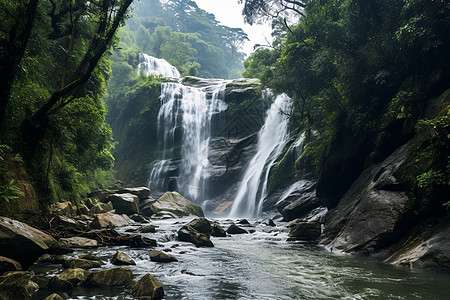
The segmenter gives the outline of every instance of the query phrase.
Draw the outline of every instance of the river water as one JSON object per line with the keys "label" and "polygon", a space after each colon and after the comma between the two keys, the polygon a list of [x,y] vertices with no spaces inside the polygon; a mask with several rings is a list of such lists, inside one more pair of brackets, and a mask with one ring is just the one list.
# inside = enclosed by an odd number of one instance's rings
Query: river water
{"label": "river water", "polygon": [[[152,221],[157,228],[157,233],[143,234],[158,241],[157,250],[163,250],[176,257],[179,261],[165,264],[150,261],[148,255],[149,249],[135,249],[127,247],[106,247],[90,250],[78,250],[68,256],[75,257],[88,252],[101,259],[105,262],[101,269],[116,267],[108,262],[117,250],[125,252],[136,261],[136,266],[130,266],[136,280],[148,272],[153,275],[164,285],[165,295],[164,299],[218,299],[372,299],[449,299],[450,291],[450,275],[437,272],[414,270],[384,264],[371,259],[331,253],[316,245],[310,244],[287,242],[287,232],[283,223],[277,223],[276,227],[266,226],[262,221],[250,220],[251,226],[242,227],[254,233],[219,238],[212,237],[215,248],[196,248],[193,244],[176,241],[176,231],[191,219],[173,220]],[[127,290],[114,288],[90,289],[79,287],[71,292],[69,299],[133,299]],[[36,274],[36,280],[42,287],[50,277],[62,271],[61,266],[36,264],[32,268]],[[32,299],[41,299],[50,293],[42,289]],[[232,220],[219,220],[225,229],[231,224]],[[124,227],[119,230],[124,231],[131,227]]]}

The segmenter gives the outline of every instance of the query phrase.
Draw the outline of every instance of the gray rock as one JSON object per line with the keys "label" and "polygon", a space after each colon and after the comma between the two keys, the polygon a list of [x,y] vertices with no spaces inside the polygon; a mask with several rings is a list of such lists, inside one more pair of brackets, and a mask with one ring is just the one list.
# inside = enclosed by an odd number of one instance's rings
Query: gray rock
{"label": "gray rock", "polygon": [[149,252],[149,256],[151,261],[166,263],[179,261],[176,258],[166,253],[160,251],[154,250],[153,250]]}
{"label": "gray rock", "polygon": [[108,287],[121,286],[130,287],[132,283],[132,279],[133,275],[129,269],[125,268],[112,268],[114,269],[103,270],[90,273],[84,282],[84,286],[91,287]]}
{"label": "gray rock", "polygon": [[90,225],[90,227],[96,229],[127,226],[131,224],[131,220],[125,215],[121,215],[110,212],[106,213],[97,214],[94,216],[94,220]]}
{"label": "gray rock", "polygon": [[64,291],[69,290],[73,288],[86,279],[89,274],[89,271],[79,268],[70,268],[65,270],[61,273],[51,278],[47,286],[50,291]]}
{"label": "gray rock", "polygon": [[211,236],[216,237],[225,237],[227,236],[226,232],[217,222],[213,222],[211,225]]}
{"label": "gray rock", "polygon": [[283,208],[280,211],[285,221],[291,221],[295,219],[305,217],[309,213],[316,208],[321,206],[323,204],[321,200],[316,196],[316,191],[311,192],[303,193],[300,197],[294,200]]}
{"label": "gray rock", "polygon": [[317,222],[304,222],[301,220],[297,219],[292,225],[291,223],[290,230],[288,236],[289,236],[289,240],[293,240],[314,241],[316,240],[320,237],[321,233],[321,224]]}
{"label": "gray rock", "polygon": [[164,290],[162,284],[153,276],[149,274],[146,274],[138,281],[132,286],[132,295],[136,298],[141,299],[145,297],[149,297],[153,300],[161,300],[164,296]]}
{"label": "gray rock", "polygon": [[112,264],[117,265],[136,265],[135,261],[129,256],[123,252],[119,251],[115,253],[116,254],[112,257],[111,262]]}
{"label": "gray rock", "polygon": [[59,240],[60,244],[68,248],[91,248],[98,247],[98,242],[95,240],[87,238],[81,237],[72,237],[70,238],[62,238]]}
{"label": "gray rock", "polygon": [[202,209],[199,206],[183,197],[183,196],[176,192],[167,192],[151,205],[153,213],[155,213],[163,211],[172,213],[178,217],[190,216],[191,215],[202,217],[204,216]]}
{"label": "gray rock", "polygon": [[6,257],[2,256],[0,256],[0,275],[10,271],[21,271],[22,269],[21,264],[16,261]]}
{"label": "gray rock", "polygon": [[[144,216],[136,214],[129,216],[131,220],[132,220],[139,223],[149,223],[149,220],[144,217]],[[142,214],[142,211],[141,212]]]}
{"label": "gray rock", "polygon": [[124,193],[122,194],[114,194],[110,196],[105,200],[107,201],[111,201],[113,205],[114,208],[118,214],[126,214],[128,215],[139,214],[139,197],[133,194],[129,193]]}
{"label": "gray rock", "polygon": [[394,245],[395,252],[384,261],[396,265],[405,265],[412,268],[426,268],[438,269],[445,272],[450,271],[450,229],[448,220],[446,224],[439,224],[427,230],[420,229],[418,234],[408,235],[408,238],[406,239],[398,245]]}
{"label": "gray rock", "polygon": [[140,233],[155,233],[156,231],[156,229],[154,225],[147,225],[139,227],[136,231]]}
{"label": "gray rock", "polygon": [[203,217],[199,218],[197,218],[189,222],[187,225],[191,227],[197,231],[201,233],[210,234],[212,229],[210,221]]}
{"label": "gray rock", "polygon": [[239,227],[235,224],[234,223],[230,225],[226,232],[229,234],[247,234],[248,232],[246,230]]}
{"label": "gray rock", "polygon": [[149,188],[145,187],[135,187],[133,188],[126,188],[122,189],[117,192],[119,194],[129,193],[135,195],[139,197],[139,200],[143,200],[151,196],[151,191]]}
{"label": "gray rock", "polygon": [[184,225],[178,232],[178,240],[193,243],[195,246],[200,247],[214,247],[214,245],[210,239],[210,235],[206,233],[202,233],[198,231],[194,228],[188,225]]}
{"label": "gray rock", "polygon": [[395,172],[404,162],[409,152],[408,143],[389,156],[386,160],[379,164],[366,169],[353,184],[340,201],[337,207],[330,211],[326,218],[324,231],[320,243],[331,248],[352,253],[372,254],[389,245],[408,229],[401,226],[406,223],[404,218],[408,213],[410,201],[395,176]]}
{"label": "gray rock", "polygon": [[4,217],[0,217],[0,255],[13,259],[21,264],[25,268],[26,268],[36,261],[41,255],[53,249],[59,249],[60,247],[58,243],[54,238],[47,234],[24,223]]}

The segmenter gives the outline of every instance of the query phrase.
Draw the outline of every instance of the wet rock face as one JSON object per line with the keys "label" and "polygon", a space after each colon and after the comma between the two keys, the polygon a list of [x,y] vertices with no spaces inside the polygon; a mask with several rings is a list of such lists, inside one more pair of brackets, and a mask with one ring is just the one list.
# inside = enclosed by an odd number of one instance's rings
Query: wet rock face
{"label": "wet rock face", "polygon": [[407,230],[406,225],[411,217],[408,206],[409,200],[402,188],[395,177],[395,172],[406,159],[408,152],[408,144],[397,150],[383,162],[378,165],[365,170],[354,183],[349,190],[343,197],[336,208],[329,213],[325,222],[325,229],[320,242],[325,245],[347,252],[354,252],[368,254],[372,254],[395,242]]}
{"label": "wet rock face", "polygon": [[0,255],[13,259],[20,263],[22,267],[26,268],[36,261],[38,257],[54,248],[59,248],[59,244],[54,238],[47,234],[24,223],[4,217],[0,217]]}
{"label": "wet rock face", "polygon": [[298,198],[294,200],[283,208],[282,208],[280,212],[282,214],[284,221],[289,221],[306,216],[309,213],[314,209],[319,207],[323,204],[321,200],[316,196],[316,191],[311,191],[313,192],[308,192],[304,193]]}
{"label": "wet rock face", "polygon": [[290,229],[288,236],[289,236],[289,240],[294,240],[313,241],[317,240],[320,236],[321,232],[321,224],[317,222],[304,222],[300,220],[296,220],[291,224]]}
{"label": "wet rock face", "polygon": [[434,269],[447,272],[450,271],[450,222],[447,221],[419,231],[419,234],[414,234],[391,248],[395,251],[384,261],[396,265],[403,265],[413,268]]}

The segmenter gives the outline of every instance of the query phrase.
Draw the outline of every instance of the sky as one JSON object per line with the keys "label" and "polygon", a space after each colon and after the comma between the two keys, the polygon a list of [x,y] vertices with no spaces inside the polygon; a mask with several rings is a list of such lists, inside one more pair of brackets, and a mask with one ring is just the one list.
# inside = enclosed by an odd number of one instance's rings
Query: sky
{"label": "sky", "polygon": [[242,15],[242,10],[243,4],[238,4],[238,0],[194,0],[199,7],[210,13],[214,14],[217,20],[223,25],[234,28],[242,28],[248,35],[250,41],[245,44],[243,50],[248,56],[253,50],[253,46],[256,44],[268,45],[267,40],[271,41],[271,28],[270,24],[260,25],[249,25],[244,23],[244,18]]}

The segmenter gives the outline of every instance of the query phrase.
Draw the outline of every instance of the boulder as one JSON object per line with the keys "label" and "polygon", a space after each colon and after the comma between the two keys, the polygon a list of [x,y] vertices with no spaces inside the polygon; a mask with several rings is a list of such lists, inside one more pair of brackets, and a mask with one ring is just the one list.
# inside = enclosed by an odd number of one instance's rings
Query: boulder
{"label": "boulder", "polygon": [[47,286],[50,291],[64,291],[69,290],[73,288],[86,279],[89,274],[89,271],[79,268],[70,268],[65,270],[61,273],[51,278]]}
{"label": "boulder", "polygon": [[153,300],[159,300],[163,298],[164,294],[164,290],[162,284],[153,276],[149,274],[146,274],[138,281],[132,286],[132,293],[133,297],[140,299],[145,297],[149,297]]}
{"label": "boulder", "polygon": [[323,205],[322,201],[316,196],[315,189],[314,191],[301,194],[298,198],[294,200],[283,208],[279,210],[282,215],[284,220],[288,222],[298,218],[304,217],[313,210]]}
{"label": "boulder", "polygon": [[214,247],[214,245],[210,239],[210,235],[206,233],[202,233],[196,230],[192,227],[188,225],[184,225],[178,232],[178,240],[193,243],[195,246],[200,247]]}
{"label": "boulder", "polygon": [[154,250],[153,250],[149,252],[150,261],[166,263],[179,261],[176,258],[170,255],[160,251]]}
{"label": "boulder", "polygon": [[210,234],[212,229],[210,221],[203,217],[199,218],[197,218],[189,222],[187,225],[191,227],[197,231],[201,233]]}
{"label": "boulder", "polygon": [[73,237],[69,238],[62,238],[59,240],[60,244],[68,248],[89,248],[98,247],[98,243],[97,240],[81,237]]}
{"label": "boulder", "polygon": [[296,221],[291,224],[290,229],[288,236],[289,236],[289,240],[294,240],[313,241],[317,240],[320,236],[321,232],[321,224],[317,222],[303,222],[302,220],[298,219]]}
{"label": "boulder", "polygon": [[225,237],[227,236],[226,232],[217,222],[213,222],[211,225],[211,236],[216,237]]}
{"label": "boulder", "polygon": [[151,204],[151,210],[155,213],[159,212],[164,211],[172,213],[178,217],[190,216],[191,215],[202,217],[204,216],[202,209],[199,206],[183,197],[183,196],[176,192],[167,192],[157,200]]}
{"label": "boulder", "polygon": [[123,286],[127,287],[131,286],[133,274],[129,269],[125,268],[112,268],[114,269],[103,270],[90,273],[84,282],[84,286],[89,287],[106,287]]}
{"label": "boulder", "polygon": [[50,295],[43,299],[46,300],[64,300],[64,298],[58,294],[56,293],[54,293]]}
{"label": "boulder", "polygon": [[233,224],[230,225],[226,232],[229,234],[247,234],[248,232],[246,230],[239,227],[233,223]]}
{"label": "boulder", "polygon": [[64,300],[64,298],[62,298],[59,294],[55,293],[52,294],[47,297],[43,299],[45,300]]}
{"label": "boulder", "polygon": [[21,271],[22,269],[21,264],[16,261],[6,257],[0,256],[0,275],[10,271]]}
{"label": "boulder", "polygon": [[76,206],[69,202],[59,202],[53,205],[52,204],[51,210],[53,213],[68,216],[74,215],[77,213],[77,209]]}
{"label": "boulder", "polygon": [[[138,214],[135,214],[128,217],[131,217],[129,218],[136,222],[141,223],[149,223],[149,220],[147,219],[143,216]],[[141,212],[142,214],[142,211]]]}
{"label": "boulder", "polygon": [[243,220],[239,220],[238,223],[238,224],[243,225],[250,225],[250,222],[246,219],[241,219]]}
{"label": "boulder", "polygon": [[154,225],[144,225],[146,226],[142,226],[136,229],[136,232],[143,233],[155,233],[156,231],[156,229]]}
{"label": "boulder", "polygon": [[312,192],[315,190],[316,183],[312,181],[306,180],[300,180],[295,182],[283,190],[282,194],[278,196],[275,206],[280,213],[285,207],[303,196],[304,194]]}
{"label": "boulder", "polygon": [[126,188],[122,189],[117,192],[119,194],[123,194],[127,193],[132,194],[138,196],[139,200],[143,200],[151,196],[151,191],[149,188],[145,187],[134,187],[132,188]]}
{"label": "boulder", "polygon": [[369,255],[380,251],[400,238],[411,226],[407,220],[411,202],[408,198],[403,188],[395,177],[395,173],[405,160],[409,152],[409,147],[407,143],[390,155],[386,160],[363,171],[340,201],[337,207],[328,212],[325,222],[325,228],[320,243],[327,247],[350,253],[359,253]]}
{"label": "boulder", "polygon": [[31,281],[31,273],[22,271],[15,271],[13,272],[9,272],[0,277],[0,299],[15,300],[15,299],[26,300],[31,299],[32,295],[40,288],[35,282]]}
{"label": "boulder", "polygon": [[113,194],[106,199],[106,201],[108,201],[112,202],[113,206],[117,213],[122,214],[132,215],[137,213],[138,215],[139,211],[139,197],[133,194],[128,193],[125,193],[121,194]]}
{"label": "boulder", "polygon": [[113,257],[112,256],[111,263],[114,265],[136,265],[135,261],[129,256],[123,252],[121,251],[117,251]]}
{"label": "boulder", "polygon": [[70,259],[63,262],[63,267],[67,269],[70,268],[77,268],[86,269],[97,268],[101,267],[101,263],[100,261],[90,260],[78,258],[76,259]]}
{"label": "boulder", "polygon": [[13,259],[20,263],[22,267],[26,268],[36,261],[41,255],[52,250],[56,250],[60,248],[58,243],[54,238],[47,234],[24,223],[4,217],[0,217],[0,255]]}
{"label": "boulder", "polygon": [[74,219],[63,215],[56,215],[51,222],[51,225],[58,228],[65,230],[70,229],[74,230],[74,229],[78,230],[82,228],[82,225]]}
{"label": "boulder", "polygon": [[120,227],[130,225],[131,222],[129,218],[125,215],[121,215],[110,212],[106,213],[97,214],[94,216],[94,220],[90,225],[90,227],[96,229],[116,227]]}
{"label": "boulder", "polygon": [[93,214],[106,213],[112,211],[114,208],[112,202],[102,203],[104,202],[100,202],[95,204],[90,208],[90,213]]}

